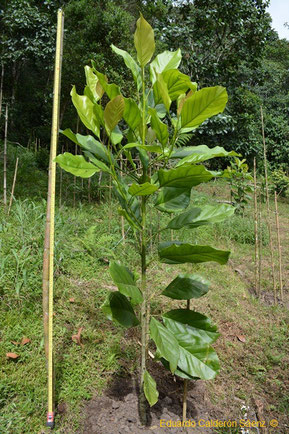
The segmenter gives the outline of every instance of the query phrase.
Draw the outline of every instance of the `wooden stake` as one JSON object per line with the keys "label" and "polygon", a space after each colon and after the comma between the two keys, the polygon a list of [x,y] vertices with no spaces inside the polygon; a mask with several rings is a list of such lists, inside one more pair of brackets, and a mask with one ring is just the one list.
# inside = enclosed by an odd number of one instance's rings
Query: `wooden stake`
{"label": "wooden stake", "polygon": [[7,201],[7,142],[8,122],[8,105],[6,104],[5,116],[5,120],[4,139],[4,152],[3,171],[3,196],[4,206],[6,209]]}
{"label": "wooden stake", "polygon": [[276,225],[277,231],[278,249],[279,269],[279,283],[281,299],[283,302],[283,288],[282,269],[282,255],[281,248],[280,235],[279,216],[278,210],[277,195],[276,190],[275,189],[275,205]]}
{"label": "wooden stake", "polygon": [[271,259],[272,278],[273,282],[274,300],[275,306],[277,303],[276,285],[275,274],[274,258],[273,253],[273,245],[270,215],[269,193],[268,182],[267,161],[266,152],[266,146],[264,128],[263,110],[261,105],[260,111],[261,109],[261,117],[262,135],[263,141],[264,163],[265,177],[266,195],[267,217],[267,223],[269,234],[270,253]]}
{"label": "wooden stake", "polygon": [[56,54],[55,58],[53,110],[51,136],[51,146],[50,157],[51,164],[50,175],[50,210],[49,217],[50,221],[49,228],[49,282],[48,305],[48,406],[47,421],[46,425],[52,429],[54,426],[54,391],[53,368],[53,296],[54,284],[53,280],[54,268],[54,235],[55,213],[55,195],[56,173],[56,165],[55,160],[57,151],[57,147],[59,127],[60,99],[61,73],[64,23],[64,16],[63,11],[59,8],[57,20]]}
{"label": "wooden stake", "polygon": [[0,90],[0,119],[2,115],[2,107],[3,95],[3,91],[4,75],[4,64],[2,63],[1,79]]}
{"label": "wooden stake", "polygon": [[259,234],[258,241],[258,260],[259,258],[258,265],[258,286],[259,296],[260,298],[261,292],[261,284],[262,264],[262,213],[261,209],[262,205],[262,194],[260,189],[259,198],[259,204],[258,223],[258,236]]}
{"label": "wooden stake", "polygon": [[258,296],[260,296],[258,285],[258,280],[259,282],[258,275],[258,216],[257,195],[257,190],[256,169],[256,159],[254,156],[254,221],[255,241],[255,291]]}
{"label": "wooden stake", "polygon": [[9,216],[10,212],[13,200],[15,187],[17,174],[18,166],[18,164],[19,158],[17,157],[16,161],[14,174],[12,188],[10,199],[8,210],[8,214]]}

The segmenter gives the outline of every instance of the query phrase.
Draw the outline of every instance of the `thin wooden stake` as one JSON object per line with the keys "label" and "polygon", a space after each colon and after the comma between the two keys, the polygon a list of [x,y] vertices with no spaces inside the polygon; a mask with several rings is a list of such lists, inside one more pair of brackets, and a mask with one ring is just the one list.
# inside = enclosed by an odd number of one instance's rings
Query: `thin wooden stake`
{"label": "thin wooden stake", "polygon": [[259,296],[260,298],[261,292],[261,285],[262,265],[262,207],[262,194],[260,189],[259,198],[259,203],[258,222],[258,236],[259,234],[258,241],[258,268],[258,286]]}
{"label": "thin wooden stake", "polygon": [[275,189],[275,207],[276,223],[277,235],[278,245],[278,249],[279,269],[279,283],[281,299],[283,302],[283,287],[282,268],[282,254],[281,247],[280,234],[279,215],[278,211],[277,194]]}
{"label": "thin wooden stake", "polygon": [[0,92],[0,119],[2,115],[2,107],[3,95],[3,91],[4,75],[4,64],[2,63],[1,77]]}
{"label": "thin wooden stake", "polygon": [[9,216],[12,205],[14,194],[15,187],[17,174],[18,166],[18,164],[19,158],[17,157],[16,161],[14,174],[12,188],[10,199],[8,210],[8,214]]}
{"label": "thin wooden stake", "polygon": [[276,285],[275,274],[274,258],[273,253],[273,246],[272,233],[270,217],[269,191],[268,184],[267,160],[266,153],[266,146],[264,128],[263,110],[261,105],[260,111],[261,109],[261,118],[262,134],[263,142],[264,162],[265,178],[266,194],[267,216],[267,223],[269,234],[270,253],[271,259],[272,278],[273,282],[274,300],[275,306],[277,303]]}
{"label": "thin wooden stake", "polygon": [[48,409],[46,426],[53,428],[54,426],[54,392],[53,369],[53,296],[54,284],[53,280],[54,266],[54,235],[55,213],[55,197],[56,175],[56,165],[55,160],[57,151],[57,147],[59,126],[60,100],[61,74],[64,25],[64,16],[63,11],[59,8],[57,19],[57,28],[56,49],[54,79],[54,87],[53,110],[51,136],[51,164],[50,197],[50,210],[49,241],[49,284],[48,317]]}
{"label": "thin wooden stake", "polygon": [[6,209],[7,201],[7,142],[8,122],[8,105],[6,104],[5,116],[5,120],[4,139],[4,152],[3,171],[3,196],[4,206]]}
{"label": "thin wooden stake", "polygon": [[257,189],[256,168],[256,159],[254,156],[254,221],[255,241],[255,291],[258,296],[260,296],[260,292],[258,286],[258,234],[258,216],[257,195]]}

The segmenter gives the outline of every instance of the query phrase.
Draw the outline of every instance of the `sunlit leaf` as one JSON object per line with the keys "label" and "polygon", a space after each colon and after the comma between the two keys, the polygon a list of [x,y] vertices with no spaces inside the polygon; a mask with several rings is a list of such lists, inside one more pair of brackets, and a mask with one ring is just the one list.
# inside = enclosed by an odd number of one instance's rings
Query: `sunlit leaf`
{"label": "sunlit leaf", "polygon": [[111,43],[111,47],[114,52],[119,55],[122,56],[127,67],[131,70],[134,80],[137,85],[137,89],[140,90],[142,86],[141,71],[140,67],[139,66],[127,51],[120,49],[112,44]]}
{"label": "sunlit leaf", "polygon": [[168,330],[158,321],[152,317],[150,323],[150,334],[155,343],[158,350],[161,355],[169,362],[171,371],[173,374],[177,367],[179,358],[179,346],[177,341],[173,334]]}
{"label": "sunlit leaf", "polygon": [[149,403],[150,407],[151,406],[155,405],[158,400],[159,393],[158,392],[156,387],[156,383],[152,376],[147,372],[149,371],[145,371],[144,376],[144,391],[146,398]]}
{"label": "sunlit leaf", "polygon": [[105,123],[107,127],[110,132],[114,130],[118,123],[122,118],[124,110],[125,105],[123,97],[120,95],[118,95],[109,102],[106,106],[104,112],[104,117]]}
{"label": "sunlit leaf", "polygon": [[148,22],[144,18],[141,13],[139,20],[138,18],[136,25],[136,30],[134,36],[134,42],[137,53],[137,57],[139,64],[143,67],[149,62],[155,50],[154,32],[152,28]]}
{"label": "sunlit leaf", "polygon": [[117,286],[120,292],[126,296],[131,298],[132,303],[141,303],[143,299],[142,295],[139,289],[136,285],[135,279],[133,275],[128,268],[114,261],[110,263],[109,270],[112,278],[114,282]]}
{"label": "sunlit leaf", "polygon": [[63,169],[68,172],[73,174],[74,176],[78,176],[84,178],[88,178],[94,175],[94,174],[100,170],[92,163],[86,161],[82,155],[73,155],[70,153],[66,152],[57,156],[55,160],[59,165]]}

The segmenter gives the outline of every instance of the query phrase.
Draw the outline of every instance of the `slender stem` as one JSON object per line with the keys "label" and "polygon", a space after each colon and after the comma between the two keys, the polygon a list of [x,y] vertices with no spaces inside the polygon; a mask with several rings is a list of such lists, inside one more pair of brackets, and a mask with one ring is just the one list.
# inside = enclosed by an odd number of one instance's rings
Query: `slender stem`
{"label": "slender stem", "polygon": [[4,137],[4,151],[3,170],[3,198],[4,206],[6,209],[7,201],[7,141],[8,121],[8,106],[6,103],[5,118]]}
{"label": "slender stem", "polygon": [[276,223],[277,235],[278,245],[278,249],[279,269],[279,282],[281,299],[283,302],[283,288],[282,269],[282,258],[281,247],[280,234],[279,215],[278,211],[277,194],[275,190],[275,207]]}
{"label": "slender stem", "polygon": [[8,210],[8,214],[9,216],[13,200],[15,187],[16,183],[17,172],[18,168],[18,163],[19,159],[17,156],[16,162],[14,174],[12,188],[10,199]]}
{"label": "slender stem", "polygon": [[257,190],[256,169],[256,158],[254,158],[254,222],[255,242],[255,291],[256,293],[259,297],[258,278],[258,218],[257,197]]}

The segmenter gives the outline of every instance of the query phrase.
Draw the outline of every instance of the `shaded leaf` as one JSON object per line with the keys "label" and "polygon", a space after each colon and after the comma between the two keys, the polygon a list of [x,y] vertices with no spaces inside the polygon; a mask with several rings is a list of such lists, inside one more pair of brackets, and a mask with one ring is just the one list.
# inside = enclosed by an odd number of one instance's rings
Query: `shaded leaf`
{"label": "shaded leaf", "polygon": [[168,127],[167,125],[160,120],[155,109],[151,108],[149,108],[149,113],[151,116],[151,126],[155,132],[158,140],[164,147],[167,145],[169,136]]}
{"label": "shaded leaf", "polygon": [[162,74],[156,74],[156,80],[153,86],[153,90],[155,103],[156,106],[161,103],[163,103],[165,107],[167,112],[169,112],[171,101],[168,90],[167,85],[164,80]]}
{"label": "shaded leaf", "polygon": [[124,98],[125,106],[124,110],[123,117],[125,121],[132,130],[135,130],[140,124],[142,120],[141,112],[138,106],[135,101],[131,98]]}
{"label": "shaded leaf", "polygon": [[109,102],[106,106],[104,112],[104,117],[105,123],[110,132],[114,130],[118,123],[121,119],[123,115],[125,105],[123,97],[120,95],[118,95]]}
{"label": "shaded leaf", "polygon": [[160,244],[159,249],[159,255],[161,262],[169,264],[194,263],[210,262],[211,261],[216,262],[222,265],[227,263],[230,253],[229,251],[218,250],[211,247],[210,246],[194,245],[186,243],[179,243],[171,241],[172,242],[165,242]]}
{"label": "shaded leaf", "polygon": [[128,297],[130,297],[133,303],[138,303],[142,302],[143,298],[140,290],[136,285],[135,279],[133,275],[128,268],[116,262],[111,262],[109,268],[110,273],[112,278],[114,282],[117,286],[120,292]]}
{"label": "shaded leaf", "polygon": [[140,323],[135,314],[132,306],[127,297],[119,292],[113,292],[109,294],[109,302],[112,315],[113,319],[114,319],[122,325],[127,328],[136,326]]}
{"label": "shaded leaf", "polygon": [[128,192],[133,196],[137,195],[138,196],[144,196],[153,194],[158,188],[157,186],[148,182],[147,182],[143,184],[133,184],[129,187]]}
{"label": "shaded leaf", "polygon": [[208,160],[213,158],[220,157],[236,156],[240,155],[233,151],[226,151],[224,148],[217,146],[213,148],[210,148],[205,145],[201,145],[197,146],[191,146],[183,148],[178,150],[173,154],[171,158],[182,158],[182,160],[177,163],[177,167],[187,163],[197,163]]}
{"label": "shaded leaf", "polygon": [[164,295],[173,299],[184,300],[188,300],[192,298],[199,298],[208,292],[209,288],[209,282],[202,277],[196,274],[180,274],[172,281],[162,293]]}
{"label": "shaded leaf", "polygon": [[162,74],[164,81],[167,86],[169,96],[172,101],[176,100],[179,96],[186,93],[188,89],[193,89],[195,92],[197,89],[197,84],[191,82],[190,77],[182,73],[176,69],[172,69],[167,71]]}
{"label": "shaded leaf", "polygon": [[234,214],[235,208],[232,206],[225,204],[219,205],[206,205],[201,208],[196,207],[190,209],[184,213],[177,216],[169,222],[167,228],[174,229],[180,229],[185,226],[191,228],[195,228],[204,225],[209,224],[218,223],[230,217]]}
{"label": "shaded leaf", "polygon": [[140,67],[138,65],[128,52],[119,48],[112,44],[111,43],[111,47],[114,52],[119,55],[122,56],[127,67],[131,70],[134,80],[137,85],[137,89],[140,90],[142,86],[141,71]]}
{"label": "shaded leaf", "polygon": [[172,187],[185,189],[186,188],[190,188],[199,184],[203,182],[206,182],[212,179],[215,176],[203,166],[199,165],[200,166],[184,166],[173,169],[166,170],[160,169],[158,172],[158,176],[161,187]]}

